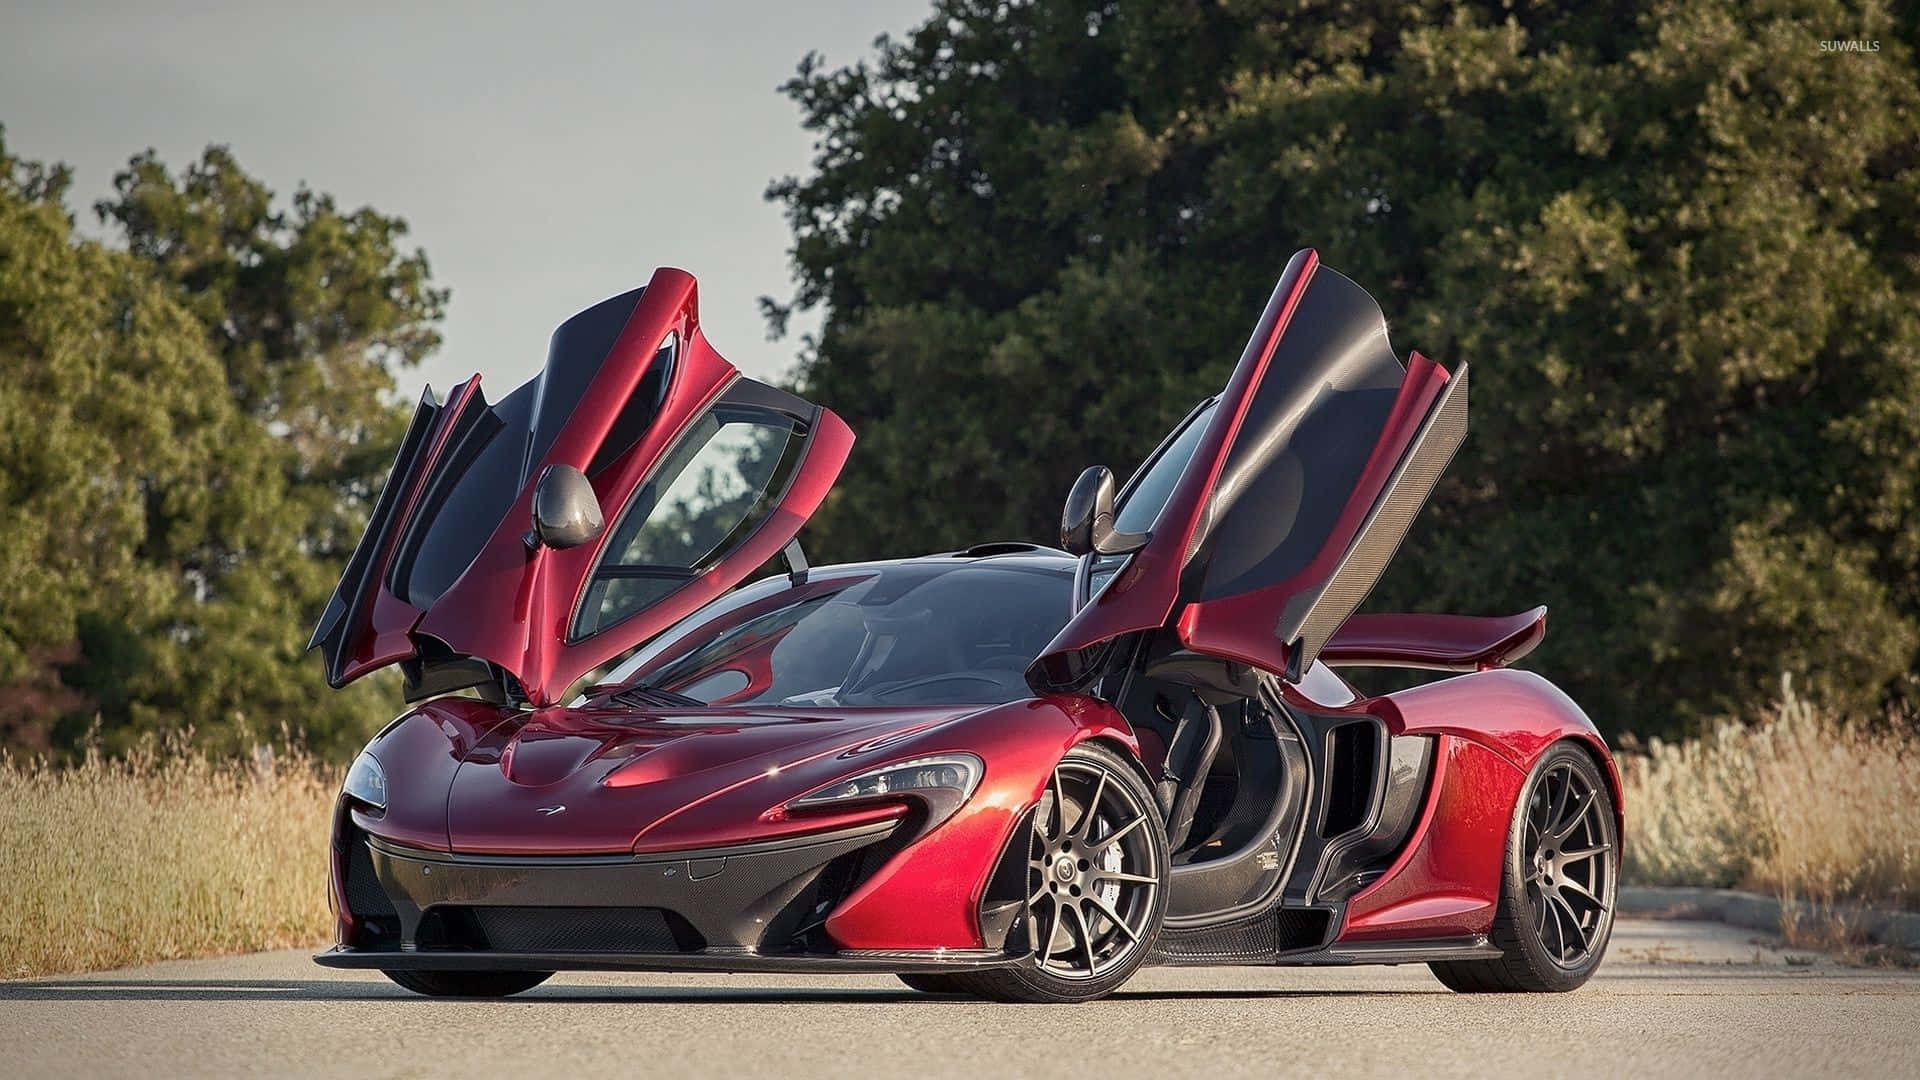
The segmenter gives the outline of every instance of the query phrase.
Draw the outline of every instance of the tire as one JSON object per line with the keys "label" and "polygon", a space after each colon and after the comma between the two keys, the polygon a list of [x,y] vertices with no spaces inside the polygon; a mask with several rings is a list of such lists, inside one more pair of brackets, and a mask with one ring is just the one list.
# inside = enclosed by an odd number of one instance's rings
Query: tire
{"label": "tire", "polygon": [[1486,959],[1430,963],[1434,975],[1450,989],[1464,993],[1567,992],[1582,986],[1599,966],[1610,938],[1617,890],[1620,854],[1614,799],[1599,766],[1583,747],[1564,741],[1551,748],[1534,767],[1515,807],[1507,841],[1500,899],[1489,937],[1502,955]]}
{"label": "tire", "polygon": [[[1018,965],[949,975],[957,991],[1005,1003],[1077,1003],[1104,997],[1126,982],[1154,951],[1165,910],[1170,869],[1165,827],[1151,789],[1133,763],[1101,745],[1088,743],[1072,748],[1057,766],[1034,817],[1027,886],[1030,906],[1014,933],[1025,932],[1033,954]],[[1094,814],[1084,812],[1089,801],[1097,807]]]}
{"label": "tire", "polygon": [[551,977],[552,972],[487,971],[382,970],[384,975],[402,987],[419,994],[436,997],[495,998],[510,996],[536,987]]}
{"label": "tire", "polygon": [[936,995],[948,995],[963,994],[967,992],[956,981],[958,975],[939,973],[900,973],[896,976],[909,988],[922,993]]}

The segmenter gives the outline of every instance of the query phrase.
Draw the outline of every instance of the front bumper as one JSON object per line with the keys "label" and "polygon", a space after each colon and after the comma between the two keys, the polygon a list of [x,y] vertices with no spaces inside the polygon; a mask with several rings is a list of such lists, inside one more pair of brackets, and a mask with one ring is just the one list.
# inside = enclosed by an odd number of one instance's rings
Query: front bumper
{"label": "front bumper", "polygon": [[452,854],[405,847],[355,830],[347,834],[339,865],[353,927],[349,939],[314,958],[324,966],[347,968],[466,970],[542,970],[873,971],[935,971],[990,967],[1015,961],[998,950],[854,951],[839,949],[822,928],[831,909],[893,851],[898,822],[884,821],[824,834],[720,848],[643,855],[519,857]]}

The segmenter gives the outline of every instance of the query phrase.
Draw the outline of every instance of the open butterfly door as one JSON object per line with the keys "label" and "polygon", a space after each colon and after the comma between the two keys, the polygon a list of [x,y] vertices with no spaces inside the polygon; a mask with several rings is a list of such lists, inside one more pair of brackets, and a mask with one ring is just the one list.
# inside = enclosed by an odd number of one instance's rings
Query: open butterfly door
{"label": "open butterfly door", "polygon": [[1115,517],[1118,530],[1146,529],[1146,543],[1126,555],[1085,556],[1096,591],[1029,670],[1029,680],[1040,691],[1079,686],[1097,669],[1104,646],[1125,634],[1168,627],[1190,651],[1298,678],[1377,581],[1467,431],[1467,366],[1450,373],[1415,352],[1404,366],[1392,350],[1381,310],[1367,292],[1304,249],[1291,258],[1226,388],[1172,433],[1120,495]]}
{"label": "open butterfly door", "polygon": [[[596,304],[560,325],[541,373],[492,405],[480,393],[478,376],[420,405],[362,539],[312,637],[336,688],[388,664],[401,664],[410,700],[468,687],[502,684],[536,707],[558,702],[570,684],[730,589],[781,551],[822,501],[847,457],[854,435],[837,416],[790,394],[743,377],[711,347],[700,328],[695,280],[683,271],[663,267],[646,286]],[[540,478],[550,470],[576,470],[597,505],[604,528],[577,542],[558,547],[529,532]]]}

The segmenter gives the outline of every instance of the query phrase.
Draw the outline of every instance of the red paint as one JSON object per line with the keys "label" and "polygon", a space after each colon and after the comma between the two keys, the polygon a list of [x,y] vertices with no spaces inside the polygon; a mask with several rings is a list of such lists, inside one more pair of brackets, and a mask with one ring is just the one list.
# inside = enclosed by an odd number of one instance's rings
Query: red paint
{"label": "red paint", "polygon": [[1405,667],[1463,671],[1484,670],[1506,666],[1530,653],[1545,636],[1547,609],[1543,606],[1505,618],[1438,614],[1359,614],[1350,617],[1324,646],[1319,658],[1328,665]]}
{"label": "red paint", "polygon": [[[788,800],[847,774],[835,757],[881,735],[966,714],[972,708],[819,710],[722,707],[646,712],[614,707],[538,710],[509,718],[469,753],[445,795],[449,834],[459,851],[506,854],[589,854],[707,847],[814,832],[849,822],[821,817],[781,820],[768,817]],[[859,821],[898,814],[895,807],[856,812]],[[547,815],[538,810],[563,805],[569,811]]]}

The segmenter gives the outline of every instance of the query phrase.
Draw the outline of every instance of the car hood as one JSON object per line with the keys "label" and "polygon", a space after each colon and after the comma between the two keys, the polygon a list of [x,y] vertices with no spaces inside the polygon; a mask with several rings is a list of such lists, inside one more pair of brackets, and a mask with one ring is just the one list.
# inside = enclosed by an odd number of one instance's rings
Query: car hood
{"label": "car hood", "polygon": [[890,760],[886,747],[981,709],[970,707],[820,710],[731,708],[641,712],[628,708],[548,708],[513,715],[462,751],[446,802],[448,839],[456,852],[507,854],[577,854],[696,849],[769,839],[903,814],[899,805],[792,818],[783,804],[825,784]]}

